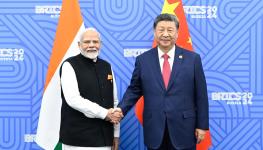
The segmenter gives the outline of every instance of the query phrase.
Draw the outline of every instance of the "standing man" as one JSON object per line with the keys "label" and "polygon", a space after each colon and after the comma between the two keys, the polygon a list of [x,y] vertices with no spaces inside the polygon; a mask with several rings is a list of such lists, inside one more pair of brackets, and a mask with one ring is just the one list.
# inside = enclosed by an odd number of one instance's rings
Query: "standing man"
{"label": "standing man", "polygon": [[93,28],[88,28],[81,36],[80,40],[78,43],[81,54],[71,57],[64,61],[60,70],[62,94],[61,93],[62,101],[60,135],[60,142],[62,142],[63,150],[111,150],[112,146],[114,150],[118,150],[119,125],[119,121],[122,117],[122,113],[114,112],[112,108],[117,105],[118,102],[115,81],[112,72],[110,64],[104,60],[98,58],[101,45],[100,34]]}
{"label": "standing man", "polygon": [[136,58],[135,67],[130,84],[125,93],[123,99],[118,106],[125,116],[140,97],[144,95],[144,110],[143,115],[144,141],[148,149],[159,150],[196,150],[196,143],[200,142],[204,139],[205,131],[209,129],[208,118],[208,102],[206,82],[202,66],[201,60],[199,55],[193,52],[184,49],[176,45],[175,43],[178,37],[179,22],[175,15],[168,14],[161,14],[154,20],[154,36],[158,46],[144,53]]}

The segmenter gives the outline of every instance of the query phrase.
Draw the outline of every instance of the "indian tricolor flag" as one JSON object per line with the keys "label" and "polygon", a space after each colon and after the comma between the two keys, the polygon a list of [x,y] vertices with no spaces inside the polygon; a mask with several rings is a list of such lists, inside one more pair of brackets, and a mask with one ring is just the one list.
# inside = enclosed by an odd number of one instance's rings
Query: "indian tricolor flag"
{"label": "indian tricolor flag", "polygon": [[[161,13],[167,13],[176,15],[179,21],[180,25],[179,29],[178,38],[176,42],[176,44],[183,48],[190,50],[193,50],[192,43],[192,41],[189,33],[185,15],[184,14],[183,6],[182,4],[182,0],[164,0],[163,8]],[[138,119],[141,123],[143,123],[143,119],[142,114],[144,106],[144,104],[143,97],[141,97],[139,101],[137,103],[135,109],[135,113]],[[205,140],[203,141],[199,144],[197,144],[197,150],[207,150],[211,145],[211,141],[210,132],[208,131],[206,135]],[[154,40],[153,45],[154,48],[156,46],[156,42]]]}
{"label": "indian tricolor flag", "polygon": [[47,74],[46,79],[44,91],[39,118],[36,139],[36,143],[43,148],[50,150],[54,149],[58,142],[59,138],[60,121],[61,112],[60,114],[62,101],[61,96],[60,81],[59,74],[59,70],[62,62],[67,58],[71,56],[75,55],[79,53],[79,49],[77,43],[79,39],[80,34],[85,30],[78,1],[79,0],[63,0],[62,4],[62,8],[57,28],[53,47]]}

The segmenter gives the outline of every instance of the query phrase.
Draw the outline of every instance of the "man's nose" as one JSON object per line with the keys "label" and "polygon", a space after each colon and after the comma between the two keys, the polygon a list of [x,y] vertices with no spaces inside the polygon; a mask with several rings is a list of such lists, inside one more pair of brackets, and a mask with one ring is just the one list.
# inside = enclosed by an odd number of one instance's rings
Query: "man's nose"
{"label": "man's nose", "polygon": [[95,45],[93,41],[90,41],[89,47],[94,47],[94,45]]}
{"label": "man's nose", "polygon": [[163,33],[163,36],[168,37],[169,35],[167,30],[166,29]]}

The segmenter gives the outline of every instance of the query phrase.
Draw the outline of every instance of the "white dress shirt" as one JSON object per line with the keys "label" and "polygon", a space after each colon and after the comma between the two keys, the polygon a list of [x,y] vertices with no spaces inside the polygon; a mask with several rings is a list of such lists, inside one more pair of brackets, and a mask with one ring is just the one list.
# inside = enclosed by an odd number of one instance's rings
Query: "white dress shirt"
{"label": "white dress shirt", "polygon": [[[65,62],[62,67],[61,84],[64,96],[66,101],[69,106],[83,113],[86,117],[91,118],[96,118],[105,119],[107,115],[108,111],[109,110],[100,106],[100,105],[82,97],[81,96],[79,91],[78,84],[74,69],[73,68],[69,62]],[[103,150],[107,150],[112,148],[110,147],[83,147],[73,146],[62,144],[63,149],[66,150],[96,150],[94,149]],[[114,103],[114,107],[117,107],[118,102],[117,93],[117,89],[115,80],[113,72],[112,71],[113,81],[113,89]],[[120,124],[116,124],[118,125],[114,125],[114,137],[119,137],[120,131]]]}
{"label": "white dress shirt", "polygon": [[[168,61],[169,62],[171,71],[172,71],[173,64],[174,60],[175,50],[175,46],[174,46],[168,51],[167,55],[169,56]],[[164,60],[163,55],[165,54],[158,46],[158,54],[159,62],[161,70],[162,73]]]}

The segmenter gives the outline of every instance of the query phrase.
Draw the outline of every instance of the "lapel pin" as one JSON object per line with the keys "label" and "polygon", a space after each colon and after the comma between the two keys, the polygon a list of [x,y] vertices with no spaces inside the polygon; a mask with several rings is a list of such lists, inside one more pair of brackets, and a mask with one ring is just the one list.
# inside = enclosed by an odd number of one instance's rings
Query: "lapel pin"
{"label": "lapel pin", "polygon": [[108,73],[107,80],[110,80],[112,84],[113,79],[113,76],[109,74]]}
{"label": "lapel pin", "polygon": [[183,59],[183,55],[179,55],[179,59]]}

